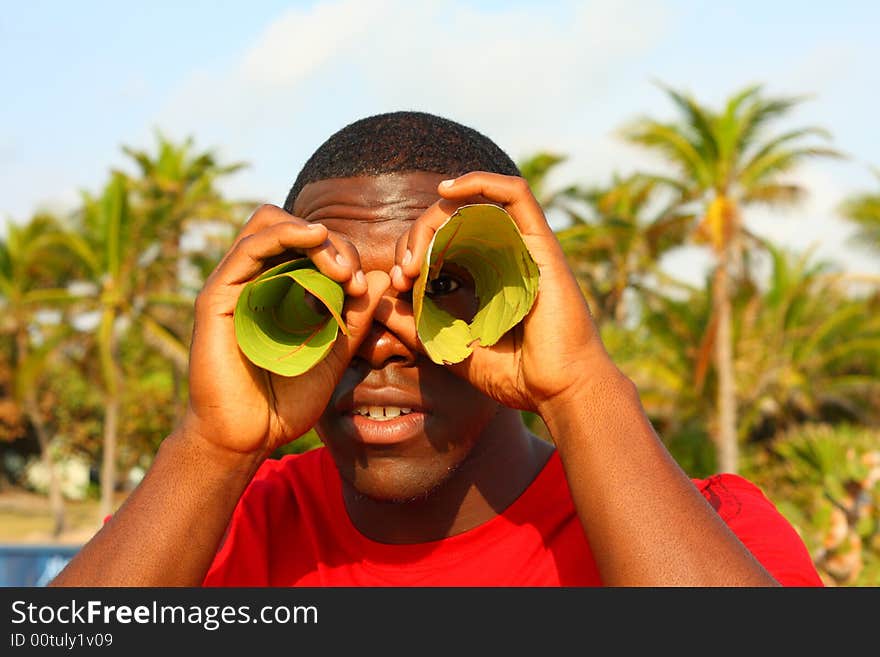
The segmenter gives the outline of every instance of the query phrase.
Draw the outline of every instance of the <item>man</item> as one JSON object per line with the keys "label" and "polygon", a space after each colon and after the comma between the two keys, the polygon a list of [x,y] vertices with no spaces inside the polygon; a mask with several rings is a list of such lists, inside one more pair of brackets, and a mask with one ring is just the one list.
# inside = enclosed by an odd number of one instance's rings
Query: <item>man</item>
{"label": "man", "polygon": [[[283,207],[258,208],[208,280],[197,300],[190,363],[190,404],[184,420],[163,443],[147,476],[125,503],[54,581],[54,585],[305,585],[309,586],[558,585],[821,585],[799,536],[754,485],[731,474],[693,482],[675,463],[647,420],[634,385],[615,366],[602,344],[583,297],[541,209],[511,159],[483,134],[424,112],[399,112],[365,118],[338,131],[306,162]],[[493,347],[478,347],[459,365],[437,366],[424,355],[414,326],[411,291],[433,232],[459,205],[475,202],[498,203],[513,216],[541,272],[538,299],[526,318]],[[345,286],[345,319],[351,335],[339,337],[328,357],[301,377],[284,378],[254,367],[236,347],[232,313],[243,286],[271,264],[295,253],[306,253],[321,271]],[[466,305],[474,294],[464,273],[445,270],[427,292],[445,303]],[[278,461],[266,457],[314,425],[326,446]],[[553,445],[532,435],[521,422],[520,408],[539,413],[551,431]]]}

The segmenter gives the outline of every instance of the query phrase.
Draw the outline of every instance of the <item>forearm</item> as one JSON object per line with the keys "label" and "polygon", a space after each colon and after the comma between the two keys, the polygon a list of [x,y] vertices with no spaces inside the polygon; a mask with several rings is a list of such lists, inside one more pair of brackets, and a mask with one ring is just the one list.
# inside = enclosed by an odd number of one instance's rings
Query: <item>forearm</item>
{"label": "forearm", "polygon": [[635,385],[615,368],[609,366],[608,371],[577,392],[549,401],[540,411],[558,447],[575,504],[605,584],[613,586],[750,586],[775,585],[774,581],[717,514],[670,455],[654,431],[642,407]]}
{"label": "forearm", "polygon": [[196,438],[177,433],[170,436],[163,442],[147,475],[122,506],[52,582],[51,586],[195,586],[201,584],[225,531],[235,506],[262,459],[257,457],[223,452]]}

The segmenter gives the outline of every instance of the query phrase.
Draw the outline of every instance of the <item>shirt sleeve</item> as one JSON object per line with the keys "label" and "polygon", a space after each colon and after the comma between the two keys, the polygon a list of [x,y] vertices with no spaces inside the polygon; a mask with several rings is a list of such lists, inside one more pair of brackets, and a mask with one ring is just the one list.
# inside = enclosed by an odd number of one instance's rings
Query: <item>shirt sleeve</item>
{"label": "shirt sleeve", "polygon": [[252,483],[238,503],[213,561],[202,583],[205,587],[247,586],[264,586],[267,580],[266,531],[261,503],[266,485],[260,481]]}
{"label": "shirt sleeve", "polygon": [[784,586],[807,587],[824,585],[818,573],[803,539],[757,485],[738,475],[723,473],[701,481],[697,484],[701,492],[743,543],[777,581]]}

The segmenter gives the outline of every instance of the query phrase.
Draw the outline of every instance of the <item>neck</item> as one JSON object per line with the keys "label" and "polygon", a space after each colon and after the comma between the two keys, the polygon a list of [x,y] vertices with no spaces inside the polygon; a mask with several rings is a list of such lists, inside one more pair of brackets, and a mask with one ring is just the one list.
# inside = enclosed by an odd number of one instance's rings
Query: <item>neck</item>
{"label": "neck", "polygon": [[359,493],[343,479],[343,492],[346,508],[353,524],[361,533],[378,542],[394,544],[408,544],[438,540],[467,531],[497,516],[513,503],[531,483],[546,463],[554,449],[552,445],[529,432],[523,423],[519,411],[504,409],[490,422],[465,460],[440,486],[422,497],[404,502],[393,502],[374,500]]}

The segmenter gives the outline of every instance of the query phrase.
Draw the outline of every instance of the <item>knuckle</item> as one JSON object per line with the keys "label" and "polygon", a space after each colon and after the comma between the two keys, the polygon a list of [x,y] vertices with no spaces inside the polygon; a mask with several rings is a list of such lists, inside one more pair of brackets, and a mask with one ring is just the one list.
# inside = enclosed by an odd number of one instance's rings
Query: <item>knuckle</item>
{"label": "knuckle", "polygon": [[251,218],[255,218],[259,216],[264,216],[276,212],[278,208],[270,203],[264,203],[259,205],[253,214]]}
{"label": "knuckle", "polygon": [[196,315],[201,315],[205,311],[205,307],[208,303],[207,298],[207,293],[204,287],[196,296],[194,302],[194,311]]}
{"label": "knuckle", "polygon": [[530,193],[530,188],[529,184],[525,178],[520,176],[513,176],[513,184],[517,192],[523,194]]}
{"label": "knuckle", "polygon": [[265,220],[267,216],[273,211],[274,206],[267,203],[265,203],[258,206],[251,214],[245,225],[248,227],[252,227],[259,224]]}
{"label": "knuckle", "polygon": [[232,253],[238,252],[239,253],[246,252],[253,244],[255,239],[253,234],[244,236],[240,239],[233,249]]}

